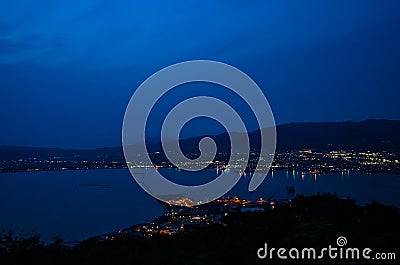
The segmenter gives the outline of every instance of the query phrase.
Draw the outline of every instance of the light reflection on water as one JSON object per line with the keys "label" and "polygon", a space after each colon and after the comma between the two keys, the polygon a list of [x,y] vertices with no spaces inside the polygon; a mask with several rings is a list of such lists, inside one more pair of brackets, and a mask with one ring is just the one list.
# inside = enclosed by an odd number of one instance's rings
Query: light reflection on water
{"label": "light reflection on water", "polygon": [[[0,174],[0,230],[9,229],[29,231],[35,229],[45,240],[49,240],[57,234],[68,241],[80,240],[99,234],[111,231],[137,223],[146,222],[163,213],[162,209],[158,202],[142,190],[131,177],[127,169],[115,169],[113,170],[62,171],[19,173],[6,173]],[[297,194],[303,194],[308,195],[318,193],[335,192],[342,198],[350,197],[362,204],[375,200],[382,203],[400,206],[400,179],[388,174],[364,174],[360,173],[319,175],[305,174],[293,171],[277,171],[267,177],[262,185],[255,192],[250,192],[246,189],[251,178],[249,174],[244,175],[239,182],[227,195],[253,200],[261,198],[286,199],[294,198],[295,194],[287,194],[287,188],[292,186]],[[207,170],[191,178],[187,172],[170,169],[159,169],[170,179],[185,185],[205,183],[213,179],[217,176],[216,170]],[[107,186],[79,186],[79,184],[99,184]],[[237,171],[229,174],[239,174]]]}

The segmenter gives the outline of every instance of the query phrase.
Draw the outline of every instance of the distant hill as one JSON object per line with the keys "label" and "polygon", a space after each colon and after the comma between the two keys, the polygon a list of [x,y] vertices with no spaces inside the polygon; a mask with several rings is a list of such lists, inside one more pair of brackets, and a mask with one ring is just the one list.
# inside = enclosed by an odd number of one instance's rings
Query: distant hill
{"label": "distant hill", "polygon": [[[277,126],[277,151],[309,149],[318,150],[332,150],[343,149],[366,150],[393,150],[400,151],[400,120],[371,120],[373,119],[360,122],[302,122],[285,124]],[[123,159],[122,147],[101,148],[81,150],[75,149],[47,148],[12,146],[0,146],[0,160],[12,160],[35,157],[39,159],[46,159],[52,157],[60,157],[70,159],[74,158],[91,160],[98,159],[114,159],[119,160]],[[198,151],[198,143],[202,137],[195,137],[181,140],[181,145],[184,152],[194,152]],[[216,135],[209,135],[214,138],[220,151],[229,151],[230,142],[227,133]],[[251,143],[253,147],[259,146],[259,130],[249,134]],[[161,150],[161,145],[155,142],[150,145],[150,149],[155,150]]]}
{"label": "distant hill", "polygon": [[373,120],[371,119],[360,122],[314,122],[292,123],[281,125],[277,127],[278,143],[278,149],[284,150],[293,149],[302,149],[306,148],[327,150],[328,149],[367,149],[390,150],[400,150],[400,120]]}
{"label": "distant hill", "polygon": [[52,148],[33,147],[17,146],[0,146],[0,160],[14,160],[30,158],[45,159],[56,157],[59,157],[65,159],[71,159],[71,160],[75,158],[81,160],[110,159],[114,159],[121,160],[123,157],[122,148],[120,147],[101,148],[93,149],[74,149]]}
{"label": "distant hill", "polygon": [[[373,120],[371,119],[360,122],[304,122],[284,124],[277,126],[277,151],[309,149],[325,151],[328,150],[347,149],[362,150],[400,150],[400,120]],[[187,152],[192,151],[197,148],[200,137],[188,139],[181,141],[182,148]],[[226,150],[230,144],[228,136],[226,133],[212,136],[222,150]],[[251,146],[256,147],[260,145],[259,130],[249,134],[250,142]]]}

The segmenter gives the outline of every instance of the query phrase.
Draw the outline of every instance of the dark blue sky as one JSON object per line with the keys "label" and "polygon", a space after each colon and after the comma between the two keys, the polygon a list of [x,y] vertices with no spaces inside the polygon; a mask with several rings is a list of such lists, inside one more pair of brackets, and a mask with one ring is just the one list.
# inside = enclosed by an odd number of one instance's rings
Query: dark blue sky
{"label": "dark blue sky", "polygon": [[400,1],[224,1],[133,1],[47,1],[0,1],[0,144],[66,147],[93,147],[121,145],[121,126],[125,108],[135,88],[151,74],[164,67],[184,60],[207,59],[225,62],[243,70],[257,82],[268,98],[278,124],[296,121],[324,121],[361,120],[369,118],[400,119],[399,97],[400,91]]}

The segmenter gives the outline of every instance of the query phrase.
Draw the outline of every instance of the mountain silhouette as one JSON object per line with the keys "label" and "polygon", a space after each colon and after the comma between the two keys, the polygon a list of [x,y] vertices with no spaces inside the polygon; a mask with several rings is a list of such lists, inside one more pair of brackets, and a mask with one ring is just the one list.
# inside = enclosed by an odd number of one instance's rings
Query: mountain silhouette
{"label": "mountain silhouette", "polygon": [[[298,122],[279,125],[276,127],[277,135],[277,151],[281,152],[308,149],[320,151],[324,151],[344,149],[351,150],[375,150],[400,151],[400,120],[378,120],[370,119],[365,121],[357,122],[348,121],[344,122]],[[67,159],[87,159],[94,160],[98,159],[115,160],[122,160],[123,156],[122,147],[114,147],[91,149],[70,149],[15,146],[0,146],[0,160],[14,160],[31,158],[44,159],[56,157],[61,157]],[[184,153],[199,153],[198,144],[202,137],[194,137],[180,140],[180,145]],[[215,140],[219,152],[229,152],[230,146],[230,141],[227,133],[215,135],[207,135]],[[251,148],[257,152],[260,142],[260,131],[249,132]],[[161,144],[154,137],[148,143],[148,149],[151,151],[162,151]],[[245,138],[247,133],[234,133],[237,134],[242,134]]]}

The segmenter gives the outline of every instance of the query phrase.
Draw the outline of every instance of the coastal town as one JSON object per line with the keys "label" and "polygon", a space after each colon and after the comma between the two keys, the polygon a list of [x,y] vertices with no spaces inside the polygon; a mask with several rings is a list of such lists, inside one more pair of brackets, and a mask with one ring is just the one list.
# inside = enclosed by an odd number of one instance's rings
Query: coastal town
{"label": "coastal town", "polygon": [[[271,169],[272,171],[293,171],[303,172],[307,174],[319,174],[351,172],[400,174],[400,155],[398,152],[382,151],[362,151],[350,150],[318,151],[308,149],[304,150],[279,152],[275,154]],[[154,164],[143,164],[129,161],[125,161],[122,157],[96,157],[88,159],[83,156],[76,155],[72,157],[59,157],[55,156],[44,159],[35,157],[6,160],[0,160],[0,173],[13,172],[28,172],[41,171],[64,170],[116,169],[121,168],[142,168],[155,166],[158,168],[171,168],[175,167],[161,154],[157,153],[150,154]],[[217,168],[222,169],[226,168],[229,157],[229,153],[219,153],[216,158],[207,165],[200,165],[210,168]],[[259,156],[256,151],[249,155],[249,161],[247,169],[249,172],[256,166]],[[188,157],[192,156],[196,156],[196,154],[188,154]],[[235,160],[231,166],[235,169]],[[186,167],[195,166],[199,165],[186,165]]]}
{"label": "coastal town", "polygon": [[96,236],[92,239],[99,241],[115,240],[120,238],[129,237],[139,237],[150,238],[159,235],[172,235],[189,232],[197,228],[212,225],[219,225],[224,226],[223,218],[235,212],[260,212],[271,211],[284,200],[279,200],[265,199],[261,198],[256,201],[245,200],[235,196],[221,198],[206,204],[198,205],[190,207],[178,206],[160,201],[165,211],[164,213],[148,223],[137,224],[126,228],[119,229],[115,231]]}

